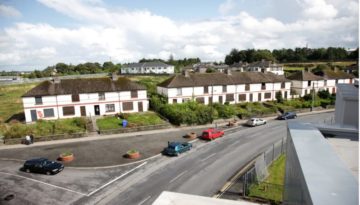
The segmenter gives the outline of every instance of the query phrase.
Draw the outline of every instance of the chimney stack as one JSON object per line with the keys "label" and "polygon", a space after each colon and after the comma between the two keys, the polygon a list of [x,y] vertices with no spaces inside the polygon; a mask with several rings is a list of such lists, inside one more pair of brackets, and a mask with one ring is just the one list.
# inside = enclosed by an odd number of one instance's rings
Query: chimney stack
{"label": "chimney stack", "polygon": [[118,79],[118,77],[116,73],[115,72],[111,74],[111,77],[112,81],[117,81]]}
{"label": "chimney stack", "polygon": [[231,75],[231,71],[230,68],[226,68],[228,69],[225,69],[225,74],[230,75]]}
{"label": "chimney stack", "polygon": [[60,78],[58,76],[54,76],[52,80],[54,82],[52,83],[59,84],[60,82]]}
{"label": "chimney stack", "polygon": [[189,74],[189,70],[188,69],[184,69],[183,71],[183,75],[186,77],[187,77],[191,76]]}

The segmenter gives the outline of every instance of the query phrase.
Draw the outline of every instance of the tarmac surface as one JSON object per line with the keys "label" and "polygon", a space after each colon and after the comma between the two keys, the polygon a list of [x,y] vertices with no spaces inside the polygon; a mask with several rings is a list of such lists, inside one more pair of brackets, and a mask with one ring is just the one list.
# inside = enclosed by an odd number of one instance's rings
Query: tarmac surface
{"label": "tarmac surface", "polygon": [[[190,141],[184,137],[188,132],[195,132],[199,137],[204,129],[215,126],[222,130],[233,129],[247,129],[243,124],[247,121],[245,120],[240,120],[235,127],[227,127],[226,122],[215,124],[187,127],[182,127],[178,128],[174,127],[169,129],[146,131],[122,134],[106,135],[98,135],[90,137],[52,141],[40,142],[29,145],[17,144],[19,145],[4,145],[0,146],[0,159],[4,159],[22,161],[33,158],[42,157],[52,160],[57,160],[60,154],[64,152],[72,152],[75,159],[71,162],[64,162],[67,167],[89,168],[92,167],[106,167],[124,165],[138,161],[142,161],[146,159],[160,154],[162,150],[166,147],[168,141]],[[133,149],[140,151],[141,157],[135,160],[126,158],[125,156],[126,152]],[[308,113],[302,113],[297,115],[303,115],[314,114],[334,111],[332,110],[325,110]],[[208,141],[200,140],[194,140],[198,143],[205,143]],[[268,117],[267,120],[272,120],[276,117]]]}

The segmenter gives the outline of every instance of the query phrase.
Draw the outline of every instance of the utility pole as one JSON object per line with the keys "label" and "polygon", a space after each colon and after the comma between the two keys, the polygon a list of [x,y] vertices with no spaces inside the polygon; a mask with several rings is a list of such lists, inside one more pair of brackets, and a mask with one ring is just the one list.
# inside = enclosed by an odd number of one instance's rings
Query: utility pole
{"label": "utility pole", "polygon": [[313,86],[312,91],[312,102],[311,111],[313,111],[314,107],[315,94],[315,90],[314,86],[315,82],[313,80],[312,88]]}

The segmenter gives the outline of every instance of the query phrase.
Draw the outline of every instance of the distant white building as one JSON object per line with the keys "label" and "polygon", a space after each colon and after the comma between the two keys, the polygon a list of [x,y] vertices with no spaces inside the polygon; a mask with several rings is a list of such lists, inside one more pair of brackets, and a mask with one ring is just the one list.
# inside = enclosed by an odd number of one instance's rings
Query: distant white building
{"label": "distant white building", "polygon": [[224,104],[226,102],[232,104],[244,102],[260,102],[264,101],[275,100],[276,92],[281,92],[284,99],[290,99],[290,92],[291,82],[283,77],[272,73],[252,72],[232,72],[227,69],[225,73],[198,73],[190,74],[187,72],[181,75],[176,75],[157,85],[157,93],[167,96],[169,104],[178,103],[182,103],[191,100],[195,100],[200,103],[206,104],[210,104],[211,102]]}
{"label": "distant white building", "polygon": [[147,62],[143,63],[135,63],[123,65],[121,69],[121,74],[174,74],[175,70],[173,65],[168,65],[162,62]]}
{"label": "distant white building", "polygon": [[45,81],[40,84],[23,95],[22,98],[25,116],[27,123],[41,119],[48,120],[86,116],[107,115],[111,115],[122,112],[126,113],[147,111],[149,106],[146,88],[123,77],[118,78],[114,76],[111,78],[61,79],[56,78],[52,81]]}
{"label": "distant white building", "polygon": [[280,64],[273,63],[270,61],[263,60],[261,61],[252,63],[246,66],[244,70],[246,71],[257,72],[269,72],[273,73],[277,75],[284,75],[284,70],[283,66],[279,65]]}

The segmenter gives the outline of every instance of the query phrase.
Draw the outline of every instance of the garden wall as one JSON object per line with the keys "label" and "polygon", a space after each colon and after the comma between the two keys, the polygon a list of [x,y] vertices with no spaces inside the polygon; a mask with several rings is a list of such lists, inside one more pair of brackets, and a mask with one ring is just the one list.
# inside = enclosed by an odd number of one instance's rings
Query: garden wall
{"label": "garden wall", "polygon": [[127,128],[112,129],[106,130],[99,130],[99,134],[103,135],[114,134],[126,133],[142,131],[154,130],[161,129],[171,128],[171,124],[167,123],[162,124],[156,125],[142,126]]}

